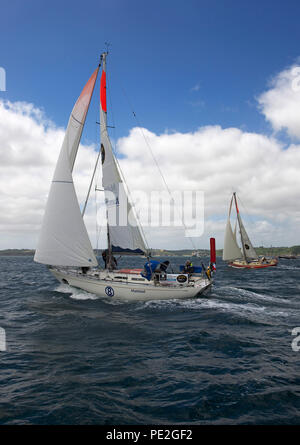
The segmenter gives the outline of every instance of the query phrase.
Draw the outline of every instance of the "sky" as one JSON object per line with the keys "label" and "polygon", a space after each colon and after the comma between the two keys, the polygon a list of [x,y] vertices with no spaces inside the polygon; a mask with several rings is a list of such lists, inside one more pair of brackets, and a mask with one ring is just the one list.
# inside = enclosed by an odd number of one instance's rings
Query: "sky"
{"label": "sky", "polygon": [[[108,122],[112,125],[111,136],[130,190],[160,189],[164,185],[149,150],[153,152],[170,190],[198,190],[204,192],[204,231],[191,242],[172,228],[145,228],[148,244],[154,248],[207,248],[209,236],[216,236],[218,247],[222,247],[228,207],[232,191],[236,190],[245,207],[240,208],[250,216],[244,221],[254,245],[300,245],[299,225],[300,217],[299,187],[300,149],[300,95],[298,82],[300,58],[299,2],[295,1],[175,0],[163,0],[147,2],[142,0],[76,1],[11,0],[1,2],[0,51],[0,65],[6,72],[6,91],[0,91],[0,248],[35,248],[51,179],[70,112],[85,83],[99,62],[99,56],[109,41],[108,73]],[[74,176],[77,182],[79,200],[83,201],[99,142],[98,91],[96,91],[90,109]],[[95,205],[91,204],[86,219],[94,247],[96,242],[94,217]]]}

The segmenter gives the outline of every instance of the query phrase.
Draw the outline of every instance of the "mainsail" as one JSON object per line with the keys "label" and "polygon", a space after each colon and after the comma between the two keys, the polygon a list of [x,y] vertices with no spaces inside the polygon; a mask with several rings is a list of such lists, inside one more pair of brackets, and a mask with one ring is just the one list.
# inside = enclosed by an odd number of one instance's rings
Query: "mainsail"
{"label": "mainsail", "polygon": [[98,263],[93,251],[91,244],[81,213],[73,182],[72,172],[78,149],[84,124],[94,88],[99,69],[99,66],[94,72],[85,86],[72,111],[70,117],[51,186],[49,194],[40,235],[34,259],[37,262],[49,265],[64,266],[96,266]]}
{"label": "mainsail", "polygon": [[112,148],[107,129],[107,114],[106,91],[106,52],[102,56],[103,64],[100,88],[100,120],[101,142],[102,180],[102,184],[105,194],[105,199],[107,211],[109,248],[114,252],[127,253],[137,253],[141,254],[147,251],[146,245],[132,207],[128,199],[127,192],[115,157]]}
{"label": "mainsail", "polygon": [[243,224],[240,214],[237,202],[236,193],[234,193],[233,196],[234,198],[237,215],[237,219],[240,231],[241,240],[242,246],[242,253],[245,260],[246,261],[249,259],[253,259],[258,257],[256,252],[251,242]]}
{"label": "mainsail", "polygon": [[241,258],[241,250],[237,243],[236,238],[236,227],[234,231],[235,232],[233,232],[230,220],[233,198],[231,200],[228,217],[225,232],[224,244],[223,253],[223,260],[226,261],[235,260],[233,259]]}
{"label": "mainsail", "polygon": [[[243,258],[247,262],[248,260],[255,259],[258,257],[256,252],[251,242],[243,224],[240,214],[237,202],[236,194],[234,193],[230,203],[228,218],[226,226],[225,233],[223,255],[223,260],[228,261]],[[230,218],[233,200],[234,199],[237,216],[237,221],[241,238],[241,243],[242,245],[241,250],[237,244],[236,233],[236,225],[233,232],[230,220]]]}
{"label": "mainsail", "polygon": [[247,259],[253,259],[258,257],[258,256],[252,244],[246,231],[240,216],[238,212],[238,218],[240,230],[242,244],[244,248],[243,251],[244,254]]}

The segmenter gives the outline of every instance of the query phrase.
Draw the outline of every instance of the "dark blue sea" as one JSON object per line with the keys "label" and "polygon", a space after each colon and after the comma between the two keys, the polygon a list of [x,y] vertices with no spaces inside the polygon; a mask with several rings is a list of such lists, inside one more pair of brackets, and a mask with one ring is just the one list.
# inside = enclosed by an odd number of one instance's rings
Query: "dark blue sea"
{"label": "dark blue sea", "polygon": [[[39,424],[43,425],[72,424],[124,425],[209,424],[300,424],[300,352],[292,350],[292,329],[300,325],[300,260],[281,260],[278,266],[264,270],[231,270],[218,258],[214,287],[206,296],[197,299],[130,303],[114,302],[58,283],[44,266],[34,263],[32,257],[1,257],[0,259],[0,326],[6,332],[6,351],[0,352],[0,424]],[[122,265],[141,266],[144,260],[126,259]],[[187,259],[174,258],[171,262],[175,267]]]}

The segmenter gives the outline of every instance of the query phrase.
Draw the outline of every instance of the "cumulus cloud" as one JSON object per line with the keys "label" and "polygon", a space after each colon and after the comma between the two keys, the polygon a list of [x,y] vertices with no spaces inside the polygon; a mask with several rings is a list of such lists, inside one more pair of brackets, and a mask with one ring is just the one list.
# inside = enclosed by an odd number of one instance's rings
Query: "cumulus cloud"
{"label": "cumulus cloud", "polygon": [[295,138],[300,139],[300,66],[294,64],[293,66],[281,72],[272,79],[269,89],[258,97],[258,101],[262,112],[271,124],[275,131],[286,130],[289,136]]}
{"label": "cumulus cloud", "polygon": [[[45,118],[44,113],[31,104],[18,102],[14,103],[0,101],[0,205],[1,209],[0,220],[0,229],[1,233],[0,248],[18,248],[35,247],[50,184],[64,135],[64,129],[58,128],[51,122]],[[81,201],[87,189],[90,176],[92,162],[95,156],[93,147],[82,146],[76,164],[75,180]]]}
{"label": "cumulus cloud", "polygon": [[[165,190],[165,181],[171,192],[199,191],[204,193],[204,234],[190,242],[177,227],[144,227],[149,245],[154,248],[179,248],[208,247],[208,237],[216,236],[218,247],[222,247],[228,207],[232,192],[236,191],[241,200],[240,212],[251,215],[245,224],[254,245],[290,245],[300,243],[297,227],[300,222],[300,203],[297,195],[300,185],[300,146],[293,142],[287,147],[277,137],[247,132],[237,128],[223,128],[217,124],[198,128],[195,132],[183,133],[176,132],[156,134],[145,128],[133,128],[127,137],[120,138],[116,144],[119,162],[133,197],[136,201],[136,211],[140,213],[141,219],[147,222],[146,210],[152,192]],[[0,101],[0,227],[1,233],[0,248],[16,248],[35,247],[50,184],[64,135],[64,130],[48,120],[44,113],[31,104],[18,102],[14,103]],[[299,112],[298,91],[291,95],[288,84],[295,79],[291,68],[279,74],[274,80],[269,90],[259,97],[260,108],[276,130],[286,129],[291,136],[300,138]],[[75,166],[74,179],[80,202],[84,201],[97,153],[94,146],[81,145]],[[95,203],[93,199],[86,214],[86,221],[94,246],[97,233],[95,227]],[[179,199],[175,198],[175,206],[180,211]],[[99,223],[103,218],[103,203],[99,197],[102,211]],[[105,236],[102,228],[101,243],[104,243]],[[142,192],[144,199],[139,199],[137,192]],[[198,217],[203,217],[200,210]]]}
{"label": "cumulus cloud", "polygon": [[[223,235],[230,198],[233,191],[237,192],[245,206],[241,206],[241,211],[250,215],[248,226],[256,244],[263,242],[267,245],[298,243],[297,233],[289,228],[300,222],[300,206],[298,202],[298,192],[300,185],[300,177],[298,173],[300,166],[300,146],[292,145],[286,149],[275,138],[253,133],[248,133],[236,128],[224,129],[218,126],[203,127],[192,133],[177,133],[157,135],[146,129],[133,128],[128,137],[119,140],[118,149],[123,156],[121,166],[131,190],[147,190],[149,194],[153,188],[159,189],[164,186],[164,182],[155,168],[151,153],[145,145],[145,137],[168,185],[171,190],[199,190],[204,192],[205,200],[205,233],[200,242],[204,248],[207,237],[216,235],[219,246],[223,244]],[[132,175],[133,170],[141,173]]]}

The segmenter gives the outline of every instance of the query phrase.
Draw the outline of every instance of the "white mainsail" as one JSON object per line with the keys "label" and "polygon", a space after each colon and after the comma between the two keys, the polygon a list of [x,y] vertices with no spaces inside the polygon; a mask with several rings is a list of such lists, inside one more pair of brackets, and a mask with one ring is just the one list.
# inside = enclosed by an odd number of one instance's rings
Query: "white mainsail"
{"label": "white mainsail", "polygon": [[124,183],[113,152],[107,129],[106,81],[106,53],[103,54],[103,69],[101,78],[100,95],[100,120],[101,142],[102,183],[105,193],[105,199],[107,210],[109,237],[110,244],[113,251],[127,251],[133,253],[136,251],[140,253],[146,252],[147,250],[142,234],[131,205],[128,199]]}
{"label": "white mainsail", "polygon": [[253,259],[258,257],[258,256],[252,244],[246,231],[240,216],[238,213],[239,226],[240,228],[241,240],[243,244],[244,248],[243,252],[247,259]]}
{"label": "white mainsail", "polygon": [[239,227],[241,239],[242,247],[242,254],[244,258],[245,261],[247,262],[248,259],[253,259],[258,257],[256,252],[252,245],[252,244],[246,231],[241,218],[237,202],[236,193],[233,194],[236,210],[237,215],[237,219]]}
{"label": "white mainsail", "polygon": [[49,265],[64,266],[96,266],[98,263],[93,251],[91,244],[81,213],[73,182],[72,172],[80,141],[82,132],[94,87],[99,69],[99,66],[94,72],[85,86],[72,111],[55,171],[47,202],[45,213],[38,243],[34,259],[37,262]]}
{"label": "white mainsail", "polygon": [[[243,224],[238,207],[237,202],[236,194],[234,193],[230,203],[228,218],[226,226],[225,233],[223,255],[223,260],[228,261],[237,259],[244,258],[245,261],[257,258],[257,254],[251,242]],[[235,203],[237,217],[237,221],[241,238],[242,249],[238,246],[236,236],[236,224],[233,232],[230,220],[231,209],[232,208],[233,198]]]}
{"label": "white mainsail", "polygon": [[223,255],[223,260],[226,261],[235,260],[233,259],[241,258],[241,250],[237,243],[236,238],[236,227],[234,232],[233,232],[230,220],[232,205],[233,197],[231,200],[228,217],[225,232],[224,242]]}

